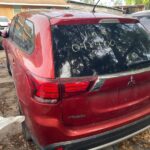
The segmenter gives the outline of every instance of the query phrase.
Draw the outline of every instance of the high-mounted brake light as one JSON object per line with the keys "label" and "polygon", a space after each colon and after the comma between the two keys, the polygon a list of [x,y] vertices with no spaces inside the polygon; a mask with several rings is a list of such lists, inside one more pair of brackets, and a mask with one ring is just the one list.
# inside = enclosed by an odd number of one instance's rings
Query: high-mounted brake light
{"label": "high-mounted brake light", "polygon": [[119,23],[121,22],[117,19],[102,19],[98,22],[101,23],[109,23],[107,24],[112,23]]}

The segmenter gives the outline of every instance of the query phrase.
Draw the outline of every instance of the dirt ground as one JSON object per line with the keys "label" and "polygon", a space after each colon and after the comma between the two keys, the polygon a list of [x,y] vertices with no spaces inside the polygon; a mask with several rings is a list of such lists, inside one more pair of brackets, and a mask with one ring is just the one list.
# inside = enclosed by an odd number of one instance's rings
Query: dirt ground
{"label": "dirt ground", "polygon": [[[8,75],[6,67],[6,62],[4,50],[0,50],[0,116],[6,117],[19,115],[18,114],[17,99],[14,87],[13,82],[10,76]],[[21,126],[18,126],[14,127],[15,134],[6,135],[0,143],[0,150],[35,150],[37,149],[34,145],[33,143],[27,143],[24,139],[21,130]],[[132,138],[122,142],[118,144],[111,147],[104,149],[107,150],[150,150],[150,129]]]}

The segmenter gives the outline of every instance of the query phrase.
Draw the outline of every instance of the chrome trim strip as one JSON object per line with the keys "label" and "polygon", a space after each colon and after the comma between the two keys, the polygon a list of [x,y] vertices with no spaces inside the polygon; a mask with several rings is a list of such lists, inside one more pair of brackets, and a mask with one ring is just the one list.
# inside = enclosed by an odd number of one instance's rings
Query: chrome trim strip
{"label": "chrome trim strip", "polygon": [[88,150],[97,150],[110,146],[118,143],[122,141],[132,137],[148,129],[149,127],[150,129],[150,125],[148,125],[148,126],[142,129],[127,136],[114,141],[103,145],[98,146],[94,148]]}
{"label": "chrome trim strip", "polygon": [[90,92],[97,91],[102,87],[105,81],[105,79],[101,79],[101,77],[98,77],[92,88],[91,87]]}
{"label": "chrome trim strip", "polygon": [[100,87],[102,87],[105,81],[105,80],[119,77],[124,77],[125,76],[138,74],[150,71],[150,67],[148,67],[146,68],[134,71],[130,71],[126,72],[113,74],[107,75],[99,75],[95,83],[91,89],[90,92],[96,91],[100,89]]}
{"label": "chrome trim strip", "polygon": [[150,67],[146,67],[148,68],[139,69],[141,70],[131,71],[120,73],[112,74],[108,75],[104,75],[100,76],[99,74],[99,78],[101,79],[105,79],[114,78],[121,77],[125,76],[138,74],[150,71]]}

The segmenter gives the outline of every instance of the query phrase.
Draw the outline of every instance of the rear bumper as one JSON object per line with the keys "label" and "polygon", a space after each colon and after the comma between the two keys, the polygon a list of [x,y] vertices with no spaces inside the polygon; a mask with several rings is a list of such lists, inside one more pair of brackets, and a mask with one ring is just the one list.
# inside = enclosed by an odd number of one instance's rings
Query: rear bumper
{"label": "rear bumper", "polygon": [[149,128],[150,126],[150,115],[146,117],[141,119],[141,120],[136,121],[122,127],[103,133],[97,135],[91,136],[88,137],[75,140],[63,142],[52,144],[44,148],[41,149],[45,150],[52,150],[56,148],[57,147],[62,146],[64,149],[69,150],[74,150],[91,149],[97,149],[106,147],[110,145],[114,144],[131,137]]}

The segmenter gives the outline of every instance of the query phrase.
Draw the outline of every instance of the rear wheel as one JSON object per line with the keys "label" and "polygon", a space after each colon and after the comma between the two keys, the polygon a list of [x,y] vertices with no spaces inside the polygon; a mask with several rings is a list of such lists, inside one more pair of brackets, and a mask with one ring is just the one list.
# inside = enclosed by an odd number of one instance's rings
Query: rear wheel
{"label": "rear wheel", "polygon": [[3,50],[2,43],[2,37],[0,37],[0,50]]}
{"label": "rear wheel", "polygon": [[1,44],[0,45],[0,50],[3,50],[3,48]]}
{"label": "rear wheel", "polygon": [[8,57],[7,55],[6,57],[7,69],[10,76],[12,76],[11,68]]}
{"label": "rear wheel", "polygon": [[22,129],[23,135],[26,141],[30,141],[31,143],[32,139],[31,136],[26,126],[25,122],[23,122],[22,125]]}

